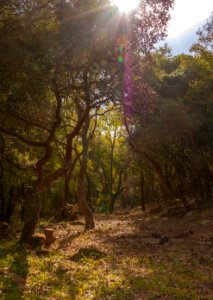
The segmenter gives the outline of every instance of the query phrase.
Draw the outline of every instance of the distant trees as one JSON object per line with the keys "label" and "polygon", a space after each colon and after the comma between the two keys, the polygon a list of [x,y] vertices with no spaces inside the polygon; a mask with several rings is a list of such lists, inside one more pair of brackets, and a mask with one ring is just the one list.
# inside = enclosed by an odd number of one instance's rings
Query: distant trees
{"label": "distant trees", "polygon": [[189,208],[194,199],[197,205],[202,205],[210,200],[212,196],[212,118],[212,78],[212,59],[211,40],[210,25],[209,20],[199,35],[200,44],[195,45],[191,48],[195,52],[196,56],[182,55],[172,57],[168,49],[164,48],[152,53],[149,60],[141,59],[135,72],[134,91],[131,114],[127,115],[126,120],[130,143],[139,160],[143,157],[145,182],[151,187],[154,183],[150,181],[148,166],[152,167],[157,177],[152,177],[152,181],[158,179],[159,185],[154,184],[157,188],[162,200],[166,201],[167,205],[172,203],[178,197],[185,207]]}
{"label": "distant trees", "polygon": [[121,195],[124,189],[124,184],[126,176],[128,172],[128,155],[125,140],[125,130],[122,123],[122,116],[120,110],[111,108],[110,111],[103,116],[99,120],[94,138],[91,145],[91,153],[90,160],[91,158],[93,176],[89,174],[93,180],[94,188],[96,196],[96,202],[103,210],[113,212],[116,199]]}

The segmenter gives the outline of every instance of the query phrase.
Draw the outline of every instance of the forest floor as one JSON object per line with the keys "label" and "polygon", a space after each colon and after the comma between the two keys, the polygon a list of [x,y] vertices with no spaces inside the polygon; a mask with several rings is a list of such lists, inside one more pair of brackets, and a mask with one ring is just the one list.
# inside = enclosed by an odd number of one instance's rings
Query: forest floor
{"label": "forest floor", "polygon": [[28,250],[14,241],[0,240],[0,299],[9,300],[29,299],[68,300],[88,300],[92,299],[101,300],[115,300],[178,299],[190,300],[213,299],[213,209],[196,212],[191,212],[181,218],[149,217],[137,209],[127,214],[103,215],[99,214],[95,215],[96,227],[93,231],[85,232],[82,222],[65,222],[50,225],[55,229],[56,241],[47,252]]}

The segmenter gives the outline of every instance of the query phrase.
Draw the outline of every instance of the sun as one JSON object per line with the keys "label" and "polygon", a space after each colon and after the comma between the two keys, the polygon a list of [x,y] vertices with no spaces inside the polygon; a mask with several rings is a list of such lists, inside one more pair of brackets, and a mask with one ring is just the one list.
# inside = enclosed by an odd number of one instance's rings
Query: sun
{"label": "sun", "polygon": [[139,0],[112,0],[112,3],[117,6],[120,11],[124,13],[128,13],[135,9],[136,9],[136,8],[139,4]]}

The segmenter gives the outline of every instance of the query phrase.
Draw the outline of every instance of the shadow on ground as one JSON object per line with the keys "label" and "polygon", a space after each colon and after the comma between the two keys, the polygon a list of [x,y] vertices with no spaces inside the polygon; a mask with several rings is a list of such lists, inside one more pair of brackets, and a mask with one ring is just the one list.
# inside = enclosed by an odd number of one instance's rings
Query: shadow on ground
{"label": "shadow on ground", "polygon": [[0,271],[1,283],[1,288],[0,286],[1,294],[1,299],[8,300],[21,300],[24,292],[27,278],[29,269],[27,258],[27,252],[25,246],[18,243],[11,247],[11,243],[0,251],[0,257],[1,261],[5,263],[5,265],[1,267]]}

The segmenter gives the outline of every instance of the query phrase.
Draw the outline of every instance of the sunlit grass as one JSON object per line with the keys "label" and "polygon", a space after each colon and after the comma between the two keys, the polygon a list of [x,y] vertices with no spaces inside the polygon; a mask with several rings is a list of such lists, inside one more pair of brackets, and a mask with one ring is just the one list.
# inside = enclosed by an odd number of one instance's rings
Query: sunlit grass
{"label": "sunlit grass", "polygon": [[175,258],[168,263],[155,261],[150,257],[141,255],[140,257],[128,255],[118,257],[110,254],[103,258],[95,260],[85,257],[77,261],[72,261],[70,255],[66,255],[61,251],[55,251],[46,257],[39,256],[34,252],[27,251],[22,247],[17,247],[16,243],[6,242],[0,244],[0,298],[7,300],[17,300],[21,299],[28,300],[50,299],[59,300],[109,299],[114,300],[126,300],[139,298],[143,295],[145,299],[153,299],[167,297],[166,299],[188,300],[196,300],[200,299],[199,286],[201,287],[209,283],[209,277],[198,268],[198,262],[194,261],[190,264],[186,264]]}

